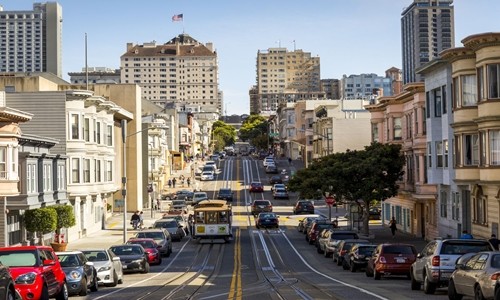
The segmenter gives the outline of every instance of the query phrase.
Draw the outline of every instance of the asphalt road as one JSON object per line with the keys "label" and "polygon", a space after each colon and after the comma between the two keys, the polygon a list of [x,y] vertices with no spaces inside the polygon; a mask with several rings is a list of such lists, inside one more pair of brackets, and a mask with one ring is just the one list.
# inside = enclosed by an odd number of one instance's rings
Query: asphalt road
{"label": "asphalt road", "polygon": [[[364,270],[352,273],[336,265],[331,259],[317,253],[315,247],[307,243],[303,234],[298,232],[295,227],[300,217],[292,215],[292,205],[297,197],[292,194],[290,200],[273,200],[268,182],[269,175],[265,173],[261,161],[246,157],[231,157],[219,162],[220,172],[215,181],[208,181],[201,183],[201,189],[213,197],[219,188],[228,186],[236,191],[233,203],[233,240],[228,243],[202,243],[186,238],[179,242],[174,242],[174,253],[159,266],[151,266],[151,271],[147,274],[126,274],[124,283],[113,288],[103,287],[98,291],[85,297],[73,297],[73,299],[259,299],[428,299],[447,299],[446,289],[439,289],[434,296],[425,295],[422,291],[411,291],[410,282],[406,277],[383,278],[376,281],[372,278],[366,277]],[[254,225],[254,219],[249,212],[249,204],[255,199],[270,199],[273,204],[273,209],[280,217],[280,230],[257,230]],[[121,231],[109,231],[93,243],[89,243],[88,247],[106,247],[119,242],[121,238]],[[264,193],[248,194],[247,187],[251,181],[260,181],[266,184]],[[318,202],[315,213],[328,215],[328,208]],[[279,162],[278,167],[293,172],[293,167],[283,160]],[[344,215],[343,208],[339,207],[331,216]],[[380,226],[376,221],[372,221],[372,227]]]}

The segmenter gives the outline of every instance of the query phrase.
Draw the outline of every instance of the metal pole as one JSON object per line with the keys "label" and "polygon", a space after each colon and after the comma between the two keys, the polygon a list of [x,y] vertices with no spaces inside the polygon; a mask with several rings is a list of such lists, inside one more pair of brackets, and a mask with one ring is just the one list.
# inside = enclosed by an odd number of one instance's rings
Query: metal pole
{"label": "metal pole", "polygon": [[122,119],[121,123],[122,129],[122,146],[123,148],[122,153],[123,157],[122,159],[123,169],[122,186],[123,206],[123,242],[126,243],[127,241],[127,210],[126,187],[127,180],[126,155],[126,131],[127,121]]}
{"label": "metal pole", "polygon": [[154,186],[153,181],[154,183],[153,168],[153,145],[148,143],[148,146],[151,146],[150,155],[150,161],[151,173],[150,171],[151,177],[151,208],[151,216],[153,219],[153,204],[154,190]]}

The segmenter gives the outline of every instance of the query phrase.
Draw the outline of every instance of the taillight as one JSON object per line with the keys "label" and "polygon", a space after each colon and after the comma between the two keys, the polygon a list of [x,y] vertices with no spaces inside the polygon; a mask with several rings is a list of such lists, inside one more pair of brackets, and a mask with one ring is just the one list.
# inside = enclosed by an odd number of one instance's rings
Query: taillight
{"label": "taillight", "polygon": [[380,256],[379,259],[379,263],[386,264],[387,262],[385,258],[386,257]]}
{"label": "taillight", "polygon": [[495,281],[500,278],[500,272],[495,272],[497,273],[492,274],[490,277],[491,280]]}
{"label": "taillight", "polygon": [[341,250],[340,254],[341,256],[345,255],[346,251],[347,250]]}
{"label": "taillight", "polygon": [[432,266],[440,266],[440,257],[438,256],[434,256],[432,259]]}

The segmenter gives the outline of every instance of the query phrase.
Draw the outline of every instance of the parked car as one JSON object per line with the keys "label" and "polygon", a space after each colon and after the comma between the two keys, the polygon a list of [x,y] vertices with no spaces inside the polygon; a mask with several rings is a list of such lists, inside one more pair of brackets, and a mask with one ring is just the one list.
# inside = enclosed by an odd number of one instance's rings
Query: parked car
{"label": "parked car", "polygon": [[187,200],[191,200],[193,196],[193,191],[182,189],[184,190],[179,190],[174,193],[171,193],[162,195],[162,200],[171,200],[178,199]]}
{"label": "parked car", "polygon": [[251,193],[255,193],[257,192],[262,193],[264,190],[263,186],[261,182],[253,182],[250,184],[249,191]]}
{"label": "parked car", "polygon": [[298,200],[295,205],[293,209],[293,213],[296,214],[306,213],[309,214],[314,214],[314,206],[312,201],[308,200]]}
{"label": "parked car", "polygon": [[307,239],[307,235],[312,225],[315,220],[325,220],[326,222],[326,219],[318,216],[316,216],[311,219],[309,219],[309,218],[305,220],[306,222],[304,224],[304,230],[303,232],[306,236]]}
{"label": "parked car", "polygon": [[273,191],[273,198],[276,199],[289,199],[289,195],[287,190],[283,188],[278,188]]}
{"label": "parked car", "polygon": [[182,200],[172,200],[170,205],[169,208],[169,212],[182,212],[182,211],[186,210],[187,204],[186,206],[186,202],[183,198]]}
{"label": "parked car", "polygon": [[137,233],[136,234],[135,238],[151,238],[155,240],[159,247],[159,250],[162,256],[169,257],[172,252],[172,239],[169,233],[166,229],[161,228],[157,229],[151,229],[143,230]]}
{"label": "parked car", "polygon": [[0,264],[0,299],[12,300],[16,299],[17,300],[22,300],[21,295],[17,292],[15,288],[14,281],[9,271],[8,267],[7,267],[1,263]]}
{"label": "parked car", "polygon": [[360,244],[358,243],[353,246],[349,252],[349,253],[344,256],[343,263],[343,269],[352,271],[350,272],[355,272],[359,269],[366,268],[368,260],[372,255],[377,245],[371,244]]}
{"label": "parked car", "polygon": [[195,205],[201,201],[206,200],[208,200],[208,196],[206,192],[195,192],[193,196],[192,205]]}
{"label": "parked car", "polygon": [[164,214],[162,217],[162,219],[168,219],[172,218],[176,220],[181,225],[184,230],[186,235],[190,234],[189,233],[189,226],[188,221],[184,214]]}
{"label": "parked car", "polygon": [[318,241],[318,245],[317,252],[319,253],[323,253],[325,257],[331,257],[339,244],[341,240],[352,239],[358,239],[358,234],[354,231],[327,229],[320,237]]}
{"label": "parked car", "polygon": [[270,180],[269,178],[269,183],[272,185],[280,183],[281,183],[282,185],[283,181],[280,175],[273,175],[275,176],[271,176]]}
{"label": "parked car", "polygon": [[144,249],[147,255],[148,261],[148,262],[151,266],[153,264],[158,265],[162,263],[162,260],[161,255],[158,249],[158,245],[155,241],[154,239],[148,238],[133,238],[128,240],[126,244],[134,244],[141,245]]}
{"label": "parked car", "polygon": [[456,269],[452,274],[449,281],[448,290],[448,295],[449,299],[460,299],[464,296],[472,297],[475,299],[495,299],[495,285],[499,277],[500,279],[500,252],[496,251],[493,252],[489,251],[487,252],[480,252],[475,254],[465,255],[458,260],[456,265]]}
{"label": "parked car", "polygon": [[371,277],[373,276],[375,280],[379,280],[384,275],[405,275],[410,277],[410,270],[411,266],[416,259],[417,251],[413,245],[409,244],[401,244],[385,243],[377,246],[372,256],[368,261],[366,269],[366,276]]}
{"label": "parked car", "polygon": [[210,171],[203,171],[201,175],[201,176],[200,180],[205,181],[214,180],[214,173]]}
{"label": "parked car", "polygon": [[110,249],[114,254],[120,258],[123,268],[123,272],[135,272],[148,273],[150,269],[150,266],[148,262],[147,254],[144,249],[141,245],[126,244],[122,245],[118,245],[110,247]]}
{"label": "parked car", "polygon": [[257,229],[264,228],[279,228],[279,215],[278,217],[275,213],[269,212],[261,212],[263,213],[259,213],[255,221],[256,227]]}
{"label": "parked car", "polygon": [[[0,260],[4,266],[8,267],[11,275],[15,283],[15,287],[22,299],[46,299],[54,297],[58,299],[68,299],[68,289],[66,281],[66,276],[53,249],[47,246],[17,246],[15,247],[6,247],[0,248]],[[47,282],[47,278],[50,278],[51,282]]]}
{"label": "parked car", "polygon": [[313,221],[311,220],[317,217],[306,217],[304,218],[299,220],[298,223],[297,230],[300,232],[304,233],[305,227],[308,221]]}
{"label": "parked car", "polygon": [[251,212],[253,216],[257,216],[259,213],[264,212],[272,212],[272,205],[270,201],[268,200],[254,200],[251,207]]}
{"label": "parked car", "polygon": [[265,169],[265,173],[270,174],[279,174],[279,171],[277,166],[273,164],[268,164]]}
{"label": "parked car", "polygon": [[87,257],[81,251],[69,251],[67,252],[55,252],[58,258],[61,266],[65,273],[68,287],[68,295],[75,295],[86,296],[89,289],[93,292],[98,292],[98,285],[97,272],[94,266],[93,262],[88,261]]}
{"label": "parked car", "polygon": [[369,219],[372,220],[380,220],[381,216],[381,209],[377,207],[373,207],[369,209]]}
{"label": "parked car", "polygon": [[343,263],[344,256],[351,250],[352,246],[358,243],[369,244],[369,240],[360,239],[354,238],[356,239],[347,239],[343,240],[337,245],[337,249],[336,250],[332,252],[333,261],[340,267]]}
{"label": "parked car", "polygon": [[264,158],[263,162],[263,166],[266,167],[271,164],[274,165],[275,165],[275,162],[273,157],[268,157]]}
{"label": "parked car", "polygon": [[98,283],[107,286],[113,287],[117,285],[123,283],[123,270],[120,258],[108,249],[92,249],[90,250],[83,250],[82,253],[86,256],[88,260],[94,263],[94,267],[97,271],[97,275]]}
{"label": "parked car", "polygon": [[423,283],[424,294],[434,294],[436,288],[447,286],[452,273],[454,272],[457,259],[461,256],[467,253],[475,253],[483,251],[494,251],[493,247],[487,240],[471,239],[444,239],[440,240],[435,240],[428,243],[421,252],[417,254],[416,261],[412,264],[410,273],[411,277],[411,290],[419,290]]}
{"label": "parked car", "polygon": [[228,201],[232,202],[233,200],[233,191],[229,188],[220,188],[217,195],[217,199],[225,200]]}
{"label": "parked car", "polygon": [[185,232],[182,225],[178,223],[177,219],[171,218],[161,218],[163,219],[156,220],[154,224],[153,223],[153,228],[159,228],[166,229],[169,233],[171,237],[171,239],[176,241],[180,241],[184,238],[185,234]]}
{"label": "parked car", "polygon": [[309,230],[306,235],[306,240],[311,245],[316,243],[317,242],[318,234],[324,229],[333,229],[334,227],[333,223],[329,220],[323,219],[317,219],[313,221],[312,220],[311,226]]}

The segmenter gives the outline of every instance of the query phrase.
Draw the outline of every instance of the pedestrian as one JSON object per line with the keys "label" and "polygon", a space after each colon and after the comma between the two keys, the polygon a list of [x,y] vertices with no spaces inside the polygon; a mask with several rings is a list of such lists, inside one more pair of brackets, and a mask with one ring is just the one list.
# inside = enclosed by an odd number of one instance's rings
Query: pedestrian
{"label": "pedestrian", "polygon": [[397,229],[397,223],[395,217],[391,217],[393,218],[391,219],[389,228],[390,228],[392,235],[392,237],[394,240]]}
{"label": "pedestrian", "polygon": [[137,211],[132,215],[131,220],[131,224],[133,227],[133,229],[137,229],[140,222],[140,220],[139,211]]}
{"label": "pedestrian", "polygon": [[499,245],[500,241],[497,238],[495,234],[491,234],[491,238],[489,240],[490,244],[491,243],[494,248],[494,249],[498,251],[499,249]]}
{"label": "pedestrian", "polygon": [[187,186],[190,187],[190,185],[191,181],[189,177],[187,179]]}
{"label": "pedestrian", "polygon": [[179,177],[182,186],[184,187],[184,183],[185,181],[184,176],[181,175],[180,179]]}
{"label": "pedestrian", "polygon": [[139,228],[142,228],[144,224],[144,218],[143,211],[140,211],[139,216]]}
{"label": "pedestrian", "polygon": [[289,157],[288,158],[289,165],[293,164],[292,163],[292,159],[293,158]]}
{"label": "pedestrian", "polygon": [[176,185],[176,179],[175,176],[172,180],[172,185],[174,189]]}
{"label": "pedestrian", "polygon": [[168,181],[168,187],[171,188],[172,186],[172,181],[170,178]]}
{"label": "pedestrian", "polygon": [[470,233],[469,234],[467,230],[463,230],[462,233],[461,237],[459,238],[464,239],[473,239],[473,237]]}
{"label": "pedestrian", "polygon": [[160,199],[157,199],[157,203],[156,207],[157,205],[157,210],[161,211],[161,203]]}

